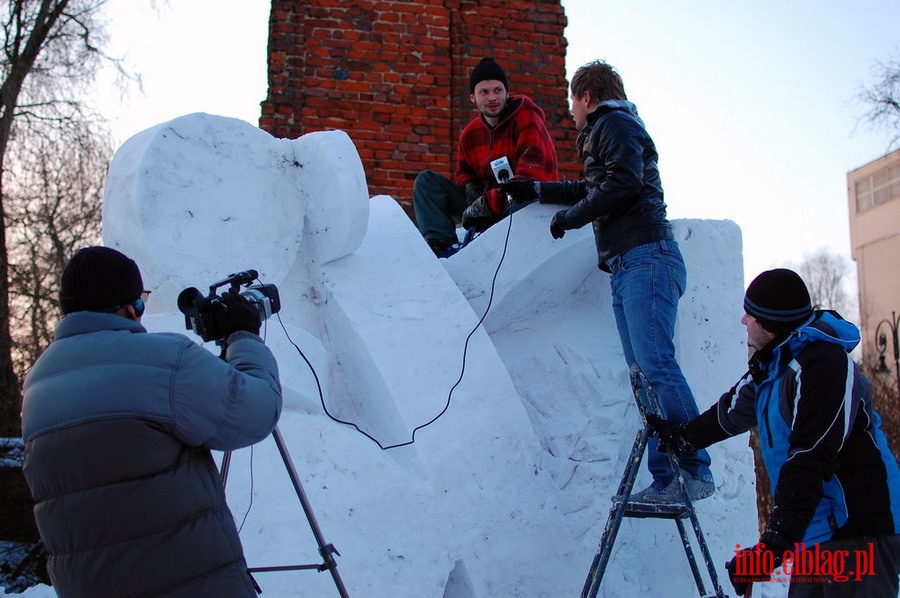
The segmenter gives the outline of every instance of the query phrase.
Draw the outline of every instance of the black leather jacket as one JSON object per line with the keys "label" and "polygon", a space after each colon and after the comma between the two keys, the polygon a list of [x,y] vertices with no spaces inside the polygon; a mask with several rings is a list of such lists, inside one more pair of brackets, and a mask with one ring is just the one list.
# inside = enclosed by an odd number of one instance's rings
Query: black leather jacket
{"label": "black leather jacket", "polygon": [[622,100],[603,101],[588,117],[587,123],[576,141],[576,147],[584,165],[582,181],[566,182],[553,193],[543,193],[542,201],[555,201],[572,205],[566,212],[567,228],[579,228],[589,222],[593,224],[600,268],[608,271],[606,264],[610,259],[635,247],[658,240],[673,239],[671,224],[667,219],[662,187],[657,162],[658,157],[655,146],[633,104]]}

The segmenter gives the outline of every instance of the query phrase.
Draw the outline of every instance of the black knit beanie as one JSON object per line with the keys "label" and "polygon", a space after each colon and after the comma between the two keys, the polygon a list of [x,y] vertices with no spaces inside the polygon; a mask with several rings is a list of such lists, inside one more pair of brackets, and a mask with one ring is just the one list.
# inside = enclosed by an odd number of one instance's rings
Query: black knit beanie
{"label": "black knit beanie", "polygon": [[760,274],[748,286],[744,300],[744,309],[746,313],[758,320],[765,329],[771,332],[777,332],[785,330],[792,330],[805,322],[812,313],[811,299],[805,283],[797,273],[787,269],[773,269]]}
{"label": "black knit beanie", "polygon": [[103,311],[131,303],[140,297],[144,289],[140,272],[135,262],[115,249],[99,246],[93,246],[80,249],[74,254],[65,267],[62,275],[60,289],[60,306],[64,314],[81,311]]}
{"label": "black knit beanie", "polygon": [[492,80],[497,80],[503,83],[504,87],[508,90],[508,84],[505,72],[496,62],[493,58],[483,58],[470,74],[470,93],[474,93],[476,85],[481,81]]}

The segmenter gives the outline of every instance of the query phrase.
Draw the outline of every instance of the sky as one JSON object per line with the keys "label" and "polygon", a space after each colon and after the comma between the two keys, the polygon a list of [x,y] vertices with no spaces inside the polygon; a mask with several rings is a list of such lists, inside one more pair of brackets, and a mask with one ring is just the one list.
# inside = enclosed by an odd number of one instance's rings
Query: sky
{"label": "sky", "polygon": [[[647,0],[631,3],[564,0],[568,23],[567,75],[589,60],[601,57],[616,66],[658,147],[670,218],[732,219],[743,229],[745,280],[764,269],[798,262],[822,246],[839,255],[850,256],[846,173],[887,153],[890,136],[859,121],[866,108],[855,100],[863,84],[871,83],[876,62],[900,54],[900,1],[872,0],[722,2],[715,0]],[[143,80],[142,92],[134,87],[123,99],[107,80],[99,104],[112,123],[116,142],[158,123],[196,111],[235,117],[257,125],[266,89],[266,51],[269,3],[264,1],[221,0],[157,3],[109,0],[111,54],[123,56]]]}
{"label": "sky", "polygon": [[[233,272],[256,268],[262,282],[278,285],[282,308],[260,331],[277,358],[285,401],[279,428],[324,540],[338,549],[337,568],[349,595],[370,598],[556,598],[579,595],[640,424],[613,318],[608,276],[598,270],[592,231],[584,227],[555,240],[546,232],[555,207],[533,203],[493,227],[449,259],[436,259],[395,199],[369,196],[362,164],[349,136],[339,131],[312,133],[291,141],[277,140],[240,119],[195,114],[140,133],[121,147],[110,167],[103,214],[103,242],[134,258],[153,297],[141,322],[151,332],[187,332],[175,298],[187,286],[203,288]],[[732,222],[690,219],[673,224],[683,253],[696,271],[681,302],[676,340],[680,363],[702,410],[711,405],[746,369],[746,344],[741,324],[740,229]],[[273,442],[267,440],[233,453],[226,489],[250,567],[320,563],[317,545]],[[670,520],[627,519],[622,525],[599,595],[606,598],[649,595],[676,598],[696,594],[675,524]],[[728,590],[723,566],[737,546],[750,546],[757,540],[753,459],[744,436],[710,447],[717,493],[696,506],[720,583]],[[338,596],[330,575],[309,570],[256,574],[265,597]],[[783,595],[783,583],[772,582],[754,596]],[[23,592],[29,598],[53,597],[52,589],[42,586]],[[649,485],[650,474],[641,466],[634,491]]]}

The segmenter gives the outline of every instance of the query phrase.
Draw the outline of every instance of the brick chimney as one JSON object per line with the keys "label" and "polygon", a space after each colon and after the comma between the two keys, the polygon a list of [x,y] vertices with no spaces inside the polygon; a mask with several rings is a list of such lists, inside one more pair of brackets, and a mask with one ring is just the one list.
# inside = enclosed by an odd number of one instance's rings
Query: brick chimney
{"label": "brick chimney", "polygon": [[462,127],[477,114],[469,98],[468,79],[471,69],[485,56],[493,56],[508,74],[510,92],[527,94],[545,111],[547,128],[555,141],[562,178],[579,179],[581,167],[574,150],[575,131],[569,111],[565,64],[566,40],[563,35],[567,20],[560,1],[464,0],[367,1],[353,0],[272,0],[269,28],[268,67],[268,96],[262,104],[260,127],[278,138],[295,138],[312,131],[341,129],[353,140],[364,166],[370,195],[391,195],[412,215],[412,185],[417,172],[427,168],[451,177],[454,172],[457,140]]}

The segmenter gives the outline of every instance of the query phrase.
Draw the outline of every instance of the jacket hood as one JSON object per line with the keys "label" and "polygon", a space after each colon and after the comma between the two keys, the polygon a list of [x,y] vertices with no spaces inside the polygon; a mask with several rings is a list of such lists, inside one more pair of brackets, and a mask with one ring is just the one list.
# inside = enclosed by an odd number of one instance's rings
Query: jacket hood
{"label": "jacket hood", "polygon": [[627,112],[640,121],[643,127],[644,123],[640,118],[635,104],[626,100],[606,100],[599,103],[590,114],[587,121],[592,122],[601,115],[614,110],[619,110]]}
{"label": "jacket hood", "polygon": [[786,344],[794,355],[810,343],[820,341],[829,342],[840,346],[848,353],[854,349],[860,341],[860,333],[858,328],[853,324],[843,319],[837,312],[830,310],[816,310],[808,321],[796,329],[775,338],[768,346],[757,352],[757,356],[760,361],[766,362],[770,360],[772,355]]}
{"label": "jacket hood", "polygon": [[797,344],[804,345],[817,341],[829,342],[841,346],[849,353],[859,344],[861,338],[859,329],[852,323],[843,319],[837,312],[829,310],[821,310],[815,312],[811,322],[798,329],[794,337]]}
{"label": "jacket hood", "polygon": [[622,111],[627,113],[633,117],[639,123],[642,128],[646,128],[644,123],[638,114],[636,105],[630,101],[624,100],[606,100],[599,103],[586,117],[587,123],[585,127],[580,131],[576,139],[576,152],[581,155],[583,146],[592,129],[596,123],[602,116],[614,111]]}
{"label": "jacket hood", "polygon": [[[506,122],[512,119],[515,114],[520,111],[531,111],[535,113],[542,122],[545,116],[544,111],[527,96],[520,94],[509,94],[508,100],[504,110],[500,113],[498,121],[494,128],[500,127]],[[482,122],[489,126],[483,115],[480,115]]]}

